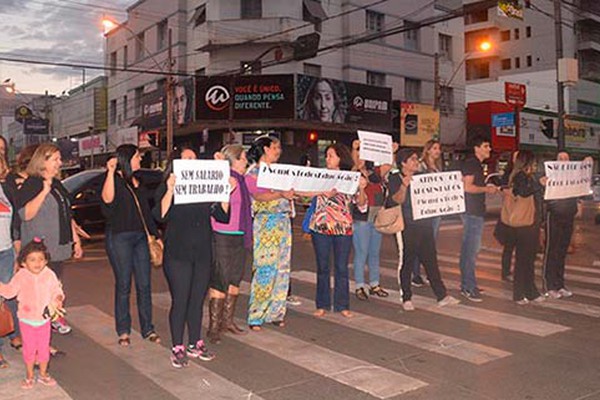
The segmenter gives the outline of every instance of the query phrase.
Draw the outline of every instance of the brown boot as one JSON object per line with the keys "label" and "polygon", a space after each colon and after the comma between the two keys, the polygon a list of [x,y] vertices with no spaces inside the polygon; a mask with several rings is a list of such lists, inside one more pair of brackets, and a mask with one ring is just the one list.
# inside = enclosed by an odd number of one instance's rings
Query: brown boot
{"label": "brown boot", "polygon": [[225,299],[221,298],[211,298],[209,302],[209,327],[207,335],[208,338],[211,343],[216,344],[220,343],[221,339],[220,334],[220,328],[222,323],[223,317],[223,311],[224,307]]}
{"label": "brown boot", "polygon": [[228,331],[236,335],[244,335],[248,333],[247,331],[237,326],[234,321],[234,316],[235,308],[238,296],[236,295],[227,294],[224,307],[223,314],[223,318],[221,326],[221,331],[224,332]]}

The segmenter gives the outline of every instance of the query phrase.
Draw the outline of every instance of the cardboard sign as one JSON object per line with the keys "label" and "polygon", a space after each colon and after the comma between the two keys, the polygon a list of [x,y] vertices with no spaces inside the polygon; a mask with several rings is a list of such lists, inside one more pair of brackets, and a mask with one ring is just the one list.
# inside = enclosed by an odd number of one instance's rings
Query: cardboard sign
{"label": "cardboard sign", "polygon": [[381,164],[393,164],[393,158],[392,139],[391,135],[359,130],[358,135],[360,142],[359,158],[363,160],[370,161]]}
{"label": "cardboard sign", "polygon": [[175,160],[173,168],[176,178],[176,182],[174,190],[174,204],[184,204],[208,202],[228,202],[230,191],[229,179],[230,175],[230,167],[228,162],[223,160]]}
{"label": "cardboard sign", "polygon": [[461,213],[465,211],[465,195],[464,190],[463,177],[461,173],[457,171],[416,175],[412,177],[410,185],[413,217],[414,220]]}
{"label": "cardboard sign", "polygon": [[257,182],[257,186],[263,188],[286,191],[293,189],[299,192],[314,192],[329,191],[335,188],[338,192],[353,195],[357,192],[360,175],[360,172],[343,171],[283,164],[272,164],[268,165],[264,163],[259,166],[259,172]]}
{"label": "cardboard sign", "polygon": [[548,161],[544,163],[546,175],[548,179],[545,189],[544,200],[554,200],[586,196],[591,194],[591,190],[593,163],[589,162],[555,161]]}

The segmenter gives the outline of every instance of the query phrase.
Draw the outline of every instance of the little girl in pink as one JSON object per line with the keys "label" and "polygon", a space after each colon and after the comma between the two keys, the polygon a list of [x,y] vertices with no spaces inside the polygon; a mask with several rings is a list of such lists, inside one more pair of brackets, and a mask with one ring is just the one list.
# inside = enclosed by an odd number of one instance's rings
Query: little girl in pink
{"label": "little girl in pink", "polygon": [[47,267],[49,260],[49,254],[47,248],[41,240],[36,238],[22,248],[18,261],[22,268],[16,273],[8,284],[0,284],[0,296],[8,299],[16,297],[18,301],[18,310],[17,314],[23,343],[22,352],[27,372],[26,378],[22,382],[21,387],[25,389],[32,389],[34,382],[34,363],[39,363],[39,375],[37,382],[50,386],[56,385],[56,381],[47,372],[50,355],[51,315],[61,311],[64,297],[61,285],[54,272]]}

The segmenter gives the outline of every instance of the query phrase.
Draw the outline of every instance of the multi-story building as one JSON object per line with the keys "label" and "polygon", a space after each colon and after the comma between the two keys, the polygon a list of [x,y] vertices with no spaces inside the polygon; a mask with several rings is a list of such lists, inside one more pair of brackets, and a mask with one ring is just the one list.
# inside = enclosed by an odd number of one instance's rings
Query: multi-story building
{"label": "multi-story building", "polygon": [[[334,2],[311,0],[236,0],[232,1],[198,0],[167,2],[156,0],[140,0],[128,9],[128,20],[107,35],[106,65],[111,68],[108,78],[109,118],[109,141],[121,129],[134,125],[153,131],[165,122],[164,111],[159,105],[164,93],[164,77],[118,69],[143,69],[164,70],[167,57],[164,32],[172,31],[174,70],[197,78],[199,89],[220,78],[221,87],[240,90],[249,87],[236,82],[260,84],[264,75],[290,75],[291,86],[277,95],[290,101],[284,113],[244,113],[235,111],[263,105],[255,103],[234,104],[240,99],[252,97],[231,94],[233,111],[223,116],[206,116],[208,98],[215,99],[215,92],[197,92],[195,110],[197,114],[189,123],[188,112],[176,125],[175,133],[178,138],[185,136],[204,144],[207,138],[212,149],[226,142],[240,141],[262,132],[278,132],[291,155],[306,150],[309,132],[314,132],[323,145],[332,140],[350,141],[357,128],[370,128],[397,135],[400,128],[392,126],[392,102],[383,99],[422,105],[431,114],[441,114],[441,122],[419,140],[438,134],[446,145],[461,144],[465,139],[464,74],[455,72],[463,66],[463,20],[459,19],[385,36],[387,30],[410,26],[460,7],[461,0],[441,0],[426,3],[390,1],[367,7],[373,1],[363,0]],[[345,120],[301,118],[302,108],[318,79],[326,79],[338,91],[336,97],[344,97]],[[299,54],[298,43],[314,32],[320,36],[319,49],[330,48],[304,60]],[[387,111],[380,119],[363,120],[362,124],[347,116],[365,105],[373,104]],[[377,99],[371,102],[352,97],[351,93],[368,94]],[[369,36],[377,39],[349,46],[349,41]],[[270,88],[283,88],[287,84],[270,82]],[[439,81],[441,90],[435,89]]]}
{"label": "multi-story building", "polygon": [[[546,129],[542,129],[544,120],[551,119],[554,125],[553,131],[555,136],[557,131],[557,60],[556,56],[554,6],[553,1],[541,0],[523,1],[523,20],[498,15],[497,9],[467,14],[464,19],[465,41],[467,103],[487,101],[505,102],[505,81],[525,85],[527,96],[525,107],[519,114],[518,123],[514,132],[519,136],[518,141],[521,148],[529,147],[548,156],[556,150],[556,140],[548,137],[553,134]],[[600,126],[600,101],[597,96],[600,91],[600,4],[595,1],[582,0],[573,2],[562,2],[562,16],[563,58],[578,59],[579,81],[567,84],[564,92],[566,120],[566,142],[567,148],[582,155],[600,153],[600,137],[597,133]],[[492,49],[488,52],[477,51],[477,44],[486,39],[492,43]],[[489,126],[489,131],[493,133],[496,127]],[[463,1],[469,5],[477,1]]]}

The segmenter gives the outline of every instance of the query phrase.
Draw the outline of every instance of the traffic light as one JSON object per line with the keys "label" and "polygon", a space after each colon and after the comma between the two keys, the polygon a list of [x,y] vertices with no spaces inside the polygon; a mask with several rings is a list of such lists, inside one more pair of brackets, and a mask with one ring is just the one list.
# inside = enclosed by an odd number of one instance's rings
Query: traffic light
{"label": "traffic light", "polygon": [[312,144],[316,144],[318,140],[318,133],[315,131],[310,131],[307,136],[307,142],[312,145]]}
{"label": "traffic light", "polygon": [[541,122],[541,128],[542,132],[546,137],[550,139],[554,139],[554,123],[552,119],[542,119]]}

